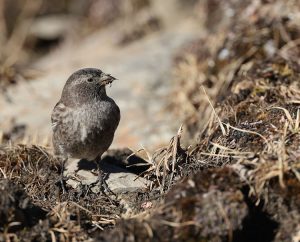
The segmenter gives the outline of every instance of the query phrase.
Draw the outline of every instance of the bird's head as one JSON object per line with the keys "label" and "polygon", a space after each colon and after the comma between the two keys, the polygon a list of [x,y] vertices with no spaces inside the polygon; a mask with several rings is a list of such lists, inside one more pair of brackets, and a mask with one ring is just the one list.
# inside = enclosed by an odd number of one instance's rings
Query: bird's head
{"label": "bird's head", "polygon": [[117,79],[113,77],[109,74],[106,74],[99,69],[93,68],[85,68],[77,71],[72,74],[68,79],[63,89],[62,96],[62,101],[67,104],[72,105],[80,105],[85,103],[91,101],[107,97],[106,96],[106,88],[105,90],[106,85],[110,84]]}

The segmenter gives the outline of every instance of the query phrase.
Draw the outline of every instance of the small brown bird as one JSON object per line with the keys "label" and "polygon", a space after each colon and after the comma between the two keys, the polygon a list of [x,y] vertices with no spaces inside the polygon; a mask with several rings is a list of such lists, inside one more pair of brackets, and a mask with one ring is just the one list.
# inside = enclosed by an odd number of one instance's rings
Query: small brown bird
{"label": "small brown bird", "polygon": [[106,74],[99,69],[91,68],[85,68],[77,71],[69,77],[63,89],[61,98],[54,108],[51,117],[53,133],[53,144],[56,155],[62,157],[62,169],[61,180],[63,189],[65,190],[63,180],[63,172],[65,163],[69,157],[73,158],[84,159],[97,162],[98,170],[99,174],[98,178],[101,190],[103,187],[103,174],[100,168],[99,164],[102,155],[109,147],[113,140],[115,131],[120,121],[120,110],[114,100],[107,96],[105,86],[112,83],[116,79],[109,74]]}

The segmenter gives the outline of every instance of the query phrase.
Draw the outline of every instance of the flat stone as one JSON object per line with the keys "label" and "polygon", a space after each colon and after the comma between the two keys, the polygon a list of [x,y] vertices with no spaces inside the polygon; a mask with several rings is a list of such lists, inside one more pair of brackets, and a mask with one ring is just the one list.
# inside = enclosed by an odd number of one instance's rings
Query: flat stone
{"label": "flat stone", "polygon": [[[135,174],[129,172],[125,169],[103,162],[101,167],[104,172],[107,173],[105,180],[110,190],[117,194],[132,192],[143,189],[147,188],[148,181],[146,179],[139,177]],[[73,188],[77,188],[80,184],[85,185],[91,185],[97,181],[97,171],[95,163],[82,160],[75,160],[73,159],[68,162],[64,175],[68,177],[67,184],[73,187]],[[90,189],[95,193],[99,192],[99,186],[95,185]]]}

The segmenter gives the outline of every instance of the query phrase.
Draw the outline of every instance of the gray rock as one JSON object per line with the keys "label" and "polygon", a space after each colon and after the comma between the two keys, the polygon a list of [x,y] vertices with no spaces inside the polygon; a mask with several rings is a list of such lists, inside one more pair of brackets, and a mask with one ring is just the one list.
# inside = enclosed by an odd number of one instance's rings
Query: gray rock
{"label": "gray rock", "polygon": [[[128,193],[135,192],[142,189],[146,189],[149,181],[134,174],[129,172],[126,170],[116,166],[103,162],[102,165],[102,170],[108,174],[106,178],[106,182],[109,188],[116,194]],[[66,183],[74,188],[81,184],[86,185],[91,185],[97,181],[97,176],[96,167],[93,163],[81,160],[77,160],[71,159],[66,167],[64,175],[69,177]],[[98,186],[93,186],[91,190],[96,193],[100,191]]]}

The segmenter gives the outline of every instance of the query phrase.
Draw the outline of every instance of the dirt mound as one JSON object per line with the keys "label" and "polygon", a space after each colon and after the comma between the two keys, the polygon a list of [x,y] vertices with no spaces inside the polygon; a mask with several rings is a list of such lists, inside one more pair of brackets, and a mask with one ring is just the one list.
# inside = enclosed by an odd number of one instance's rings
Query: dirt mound
{"label": "dirt mound", "polygon": [[[232,191],[235,196],[231,196],[225,191],[220,191],[225,178],[219,175],[223,172],[215,173],[211,171],[207,171],[206,173],[198,174],[187,179],[174,187],[167,195],[163,205],[156,210],[153,214],[139,217],[138,219],[126,220],[120,223],[118,227],[108,234],[103,234],[103,237],[99,237],[98,241],[134,241],[130,238],[135,238],[139,241],[143,240],[148,241],[183,241],[193,237],[196,241],[202,232],[203,238],[210,239],[217,237],[228,236],[226,225],[222,217],[217,214],[224,210],[233,212],[227,215],[228,223],[232,224],[233,229],[237,229],[241,226],[241,222],[247,213],[247,207],[243,200],[243,195],[233,187],[239,186],[236,180],[237,176],[232,177],[232,181],[226,181],[233,185]],[[208,226],[202,228],[201,224],[207,224]],[[224,173],[228,172],[227,169]]]}
{"label": "dirt mound", "polygon": [[[185,174],[179,173],[173,177],[184,176],[189,176],[176,184],[166,195],[162,203],[151,214],[140,214],[137,218],[121,221],[115,229],[98,237],[98,241],[183,241],[193,238],[195,242],[200,240],[219,241],[289,241],[298,237],[300,212],[299,189],[300,185],[299,176],[299,131],[300,109],[299,104],[294,102],[299,99],[299,68],[293,63],[281,58],[274,58],[268,60],[255,62],[242,72],[237,73],[233,78],[231,91],[228,96],[219,107],[219,112],[211,120],[207,129],[200,138],[200,142],[185,152],[186,156],[183,163],[175,165],[177,171],[183,170]],[[211,167],[221,167],[225,164],[226,168],[207,169]],[[171,171],[167,169],[166,177],[170,176]]]}
{"label": "dirt mound", "polygon": [[0,215],[1,219],[0,226],[5,228],[6,232],[10,232],[15,231],[21,228],[27,227],[31,227],[37,223],[41,219],[45,218],[46,212],[38,207],[33,205],[30,199],[24,191],[23,186],[17,185],[6,179],[0,180],[0,190],[2,195],[0,199]]}
{"label": "dirt mound", "polygon": [[[219,30],[215,32],[210,32],[202,38],[194,41],[183,47],[182,51],[175,56],[175,79],[177,82],[174,93],[178,98],[171,100],[175,112],[182,120],[184,124],[184,129],[188,131],[188,139],[198,137],[204,130],[212,116],[211,102],[213,106],[224,101],[230,93],[230,88],[232,87],[235,76],[241,72],[250,68],[250,66],[264,60],[270,59],[279,56],[296,65],[299,65],[299,45],[298,40],[300,36],[299,15],[299,6],[292,1],[274,1],[270,3],[267,1],[250,2],[244,1],[239,4],[235,1],[207,1],[205,14],[205,20],[214,22],[214,14],[217,9],[223,13],[217,16],[223,18],[219,21],[216,21],[215,26]],[[227,11],[232,13],[229,18],[226,14]],[[215,4],[214,8],[208,7],[214,2]],[[203,85],[205,91],[201,90]]]}
{"label": "dirt mound", "polygon": [[[27,241],[55,238],[66,238],[81,237],[84,239],[88,239],[88,234],[92,234],[95,228],[111,226],[120,213],[122,208],[116,204],[112,204],[105,196],[94,193],[90,191],[89,187],[83,186],[73,189],[67,185],[67,193],[63,193],[59,178],[61,168],[58,161],[49,154],[45,148],[34,146],[15,146],[11,147],[2,148],[0,152],[1,184],[1,188],[5,195],[1,195],[1,227],[0,234],[6,238],[12,236],[10,231],[13,231],[15,237],[21,237],[26,234]],[[22,228],[27,227],[26,233]]]}
{"label": "dirt mound", "polygon": [[[115,229],[98,237],[98,241],[181,241],[185,240],[198,241],[299,241],[300,204],[299,195],[299,163],[300,153],[299,146],[300,104],[299,47],[296,41],[300,38],[299,26],[296,20],[300,15],[294,10],[298,8],[291,0],[284,4],[280,1],[264,2],[258,4],[232,5],[228,4],[235,9],[235,16],[224,26],[216,26],[230,32],[225,35],[215,32],[186,46],[175,58],[177,82],[176,93],[177,99],[172,99],[178,115],[183,118],[184,127],[189,133],[190,137],[197,137],[198,141],[183,152],[185,161],[176,167],[182,171],[179,176],[189,176],[184,180],[180,180],[166,195],[161,205],[149,214],[143,214],[138,218],[121,221]],[[167,175],[171,173],[166,164]]]}

